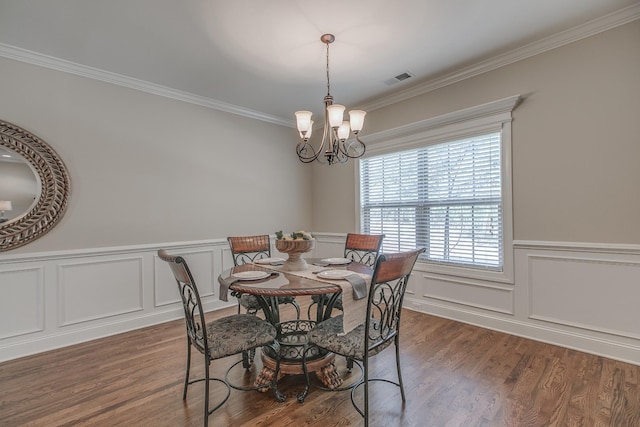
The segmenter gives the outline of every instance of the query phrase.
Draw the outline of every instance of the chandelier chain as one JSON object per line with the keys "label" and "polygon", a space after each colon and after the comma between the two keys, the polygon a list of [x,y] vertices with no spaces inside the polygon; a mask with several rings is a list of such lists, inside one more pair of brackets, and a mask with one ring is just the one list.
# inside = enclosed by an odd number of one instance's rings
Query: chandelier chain
{"label": "chandelier chain", "polygon": [[329,43],[326,43],[326,66],[327,86],[327,95],[330,95],[330,83],[329,64]]}

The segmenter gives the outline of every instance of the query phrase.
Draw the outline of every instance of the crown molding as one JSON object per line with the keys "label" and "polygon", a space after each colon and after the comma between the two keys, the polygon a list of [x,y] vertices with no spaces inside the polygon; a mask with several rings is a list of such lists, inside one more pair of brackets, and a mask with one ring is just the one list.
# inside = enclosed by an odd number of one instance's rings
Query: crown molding
{"label": "crown molding", "polygon": [[[539,54],[631,22],[640,18],[640,3],[638,3],[575,27],[486,60],[425,82],[360,105],[358,107],[368,111],[373,111],[435,90]],[[9,45],[0,43],[0,57],[3,57],[85,77],[209,108],[275,124],[294,128],[296,123],[290,120],[216,100],[145,81],[83,65]]]}
{"label": "crown molding", "polygon": [[417,85],[393,93],[359,105],[358,107],[367,111],[373,111],[438,89],[499,68],[586,38],[631,22],[640,19],[640,3],[638,3],[580,25],[510,51],[485,60]]}
{"label": "crown molding", "polygon": [[101,81],[160,96],[185,102],[225,112],[284,126],[293,127],[293,120],[286,120],[280,117],[266,114],[258,111],[245,108],[206,97],[186,92],[119,74],[83,65],[9,45],[0,43],[0,57],[11,59]]}

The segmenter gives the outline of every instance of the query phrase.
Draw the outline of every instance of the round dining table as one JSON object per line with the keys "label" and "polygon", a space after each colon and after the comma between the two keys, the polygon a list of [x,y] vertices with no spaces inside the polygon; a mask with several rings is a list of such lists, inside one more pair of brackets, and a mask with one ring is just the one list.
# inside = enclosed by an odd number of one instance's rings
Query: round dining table
{"label": "round dining table", "polygon": [[[316,324],[331,317],[334,304],[343,289],[337,284],[329,280],[314,279],[313,275],[327,269],[341,269],[370,276],[374,270],[369,266],[354,262],[341,265],[315,265],[321,263],[321,259],[307,259],[309,266],[304,277],[293,271],[281,271],[279,262],[274,262],[274,265],[251,263],[233,267],[222,272],[218,278],[222,292],[226,292],[221,285],[226,283],[233,296],[239,297],[244,294],[255,296],[262,309],[266,320],[275,326],[278,333],[276,339],[280,345],[280,375],[304,373],[302,362],[303,351],[307,352],[307,371],[315,373],[318,378],[327,388],[333,389],[342,385],[342,380],[334,365],[335,354],[315,347],[308,349],[306,335]],[[281,319],[277,297],[288,296],[312,296],[320,296],[315,311],[315,319]],[[254,384],[258,389],[266,391],[275,373],[277,356],[271,348],[263,347],[261,356],[263,367]],[[235,277],[247,277],[244,281]]]}

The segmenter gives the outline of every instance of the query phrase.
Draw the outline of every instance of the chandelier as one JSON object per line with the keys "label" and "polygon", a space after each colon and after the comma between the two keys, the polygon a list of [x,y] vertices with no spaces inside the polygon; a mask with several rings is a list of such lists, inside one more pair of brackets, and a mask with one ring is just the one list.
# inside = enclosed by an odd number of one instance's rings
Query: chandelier
{"label": "chandelier", "polygon": [[[296,150],[299,159],[304,163],[309,163],[315,160],[321,163],[330,164],[347,162],[349,158],[357,158],[362,156],[366,149],[365,145],[358,136],[363,127],[366,112],[361,110],[349,110],[349,121],[342,120],[345,109],[344,105],[334,104],[330,91],[329,64],[329,45],[336,40],[333,34],[323,34],[320,39],[326,46],[326,60],[327,94],[324,98],[325,110],[324,125],[322,139],[316,148],[310,140],[313,128],[312,111],[299,111],[295,112],[297,127],[301,140],[297,145]],[[349,140],[351,132],[355,135]]]}

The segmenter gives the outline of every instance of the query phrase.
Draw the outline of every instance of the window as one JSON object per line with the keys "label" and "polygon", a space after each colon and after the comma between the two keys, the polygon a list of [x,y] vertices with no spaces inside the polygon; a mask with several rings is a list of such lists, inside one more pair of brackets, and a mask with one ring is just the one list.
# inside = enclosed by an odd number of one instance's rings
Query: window
{"label": "window", "polygon": [[382,252],[396,252],[422,247],[427,249],[420,259],[429,263],[423,265],[424,271],[471,278],[513,283],[513,249],[511,174],[511,113],[520,101],[520,95],[457,111],[367,136],[367,155],[358,161],[357,184],[359,207],[358,221],[361,232],[385,235]]}
{"label": "window", "polygon": [[360,166],[361,224],[365,233],[385,234],[382,251],[395,252],[409,250],[418,247],[426,247],[426,251],[421,257],[427,261],[474,266],[502,270],[503,260],[502,234],[501,163],[501,138],[498,132],[363,159]]}

